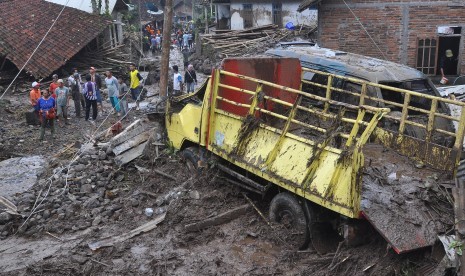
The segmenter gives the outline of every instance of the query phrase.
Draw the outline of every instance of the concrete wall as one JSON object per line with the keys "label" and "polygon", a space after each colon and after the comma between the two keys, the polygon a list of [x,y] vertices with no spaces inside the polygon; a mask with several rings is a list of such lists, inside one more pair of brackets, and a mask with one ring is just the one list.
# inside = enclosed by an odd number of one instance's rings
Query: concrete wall
{"label": "concrete wall", "polygon": [[418,39],[439,37],[436,29],[441,26],[462,26],[461,40],[459,48],[459,70],[465,75],[465,55],[463,39],[465,32],[465,23],[464,19],[465,9],[464,1],[403,1],[351,0],[349,6],[360,20],[380,49],[379,50],[350,12],[346,5],[338,0],[326,0],[319,5],[319,26],[318,43],[323,47],[352,52],[379,58],[383,58],[383,54],[389,60],[407,65],[416,68],[417,44]]}
{"label": "concrete wall", "polygon": [[[232,0],[230,5],[231,21],[231,30],[239,30],[244,29],[242,11],[243,13],[243,4],[252,4],[254,18],[253,23],[253,27],[261,26],[273,23],[272,10],[272,1],[257,1],[257,0],[248,2]],[[282,3],[282,8],[283,26],[285,26],[287,22],[292,22],[296,25],[299,24],[303,24],[312,26],[316,26],[317,22],[317,10],[307,10],[301,13],[296,12],[301,1],[287,1]]]}

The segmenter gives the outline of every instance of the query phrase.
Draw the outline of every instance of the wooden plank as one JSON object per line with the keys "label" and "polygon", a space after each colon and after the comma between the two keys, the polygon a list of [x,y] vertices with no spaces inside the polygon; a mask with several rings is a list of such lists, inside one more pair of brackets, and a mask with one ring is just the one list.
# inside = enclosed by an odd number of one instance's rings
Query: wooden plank
{"label": "wooden plank", "polygon": [[89,243],[88,245],[90,249],[94,251],[100,248],[105,247],[113,246],[114,244],[122,242],[133,237],[142,233],[150,231],[156,227],[160,223],[165,219],[166,213],[163,213],[152,220],[130,231],[117,236],[110,236],[98,241]]}
{"label": "wooden plank", "polygon": [[147,131],[148,131],[146,127],[147,126],[141,126],[127,133],[126,136],[118,139],[118,144],[114,143],[116,144],[111,143],[111,146],[114,147],[123,143]]}
{"label": "wooden plank", "polygon": [[[138,127],[142,126],[142,122],[140,119],[135,121],[128,126],[120,133],[114,137],[110,140],[111,145],[117,145],[125,141],[130,138],[125,137],[129,134],[128,133],[132,131]],[[131,138],[135,136],[135,135],[131,137]]]}
{"label": "wooden plank", "polygon": [[119,166],[121,166],[133,160],[142,155],[145,148],[148,142],[147,141],[143,143],[132,149],[127,151],[121,155],[118,156],[114,159],[116,164]]}
{"label": "wooden plank", "polygon": [[148,131],[140,134],[132,138],[131,138],[125,142],[120,144],[113,148],[113,153],[117,156],[126,151],[130,149],[135,147],[143,142],[147,141],[150,137],[150,133]]}
{"label": "wooden plank", "polygon": [[212,226],[220,225],[226,223],[235,219],[244,214],[251,208],[250,204],[246,204],[225,212],[211,218],[206,219],[199,222],[193,223],[186,225],[185,226],[185,230],[189,232],[198,231],[205,228]]}

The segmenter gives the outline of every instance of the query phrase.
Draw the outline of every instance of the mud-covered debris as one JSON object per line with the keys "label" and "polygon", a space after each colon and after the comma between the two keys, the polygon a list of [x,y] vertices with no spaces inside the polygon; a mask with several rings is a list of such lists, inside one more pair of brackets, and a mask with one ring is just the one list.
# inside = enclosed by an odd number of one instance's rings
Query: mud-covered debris
{"label": "mud-covered debris", "polygon": [[114,236],[103,239],[99,241],[93,242],[88,244],[89,248],[94,251],[100,248],[105,247],[113,246],[115,244],[126,240],[140,234],[144,232],[147,232],[155,228],[160,223],[165,219],[165,214],[161,214],[154,219],[143,225],[128,232],[118,236]]}
{"label": "mud-covered debris", "polygon": [[6,224],[8,222],[13,219],[13,216],[10,214],[6,212],[2,212],[1,214],[0,212],[0,225]]}
{"label": "mud-covered debris", "polygon": [[251,209],[251,205],[249,204],[245,204],[225,212],[210,218],[203,220],[199,222],[188,224],[185,226],[185,230],[189,232],[199,231],[205,228],[222,224],[226,223],[239,217],[247,212]]}
{"label": "mud-covered debris", "polygon": [[2,196],[0,196],[0,210],[3,209],[5,209],[5,213],[6,212],[13,215],[20,215],[18,212],[17,206],[12,202],[6,198]]}

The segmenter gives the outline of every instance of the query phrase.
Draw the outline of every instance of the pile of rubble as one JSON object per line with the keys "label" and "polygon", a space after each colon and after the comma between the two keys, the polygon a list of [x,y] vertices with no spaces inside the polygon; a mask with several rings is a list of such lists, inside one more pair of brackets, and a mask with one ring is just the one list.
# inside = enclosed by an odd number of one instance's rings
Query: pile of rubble
{"label": "pile of rubble", "polygon": [[211,45],[215,51],[222,54],[227,57],[232,56],[242,56],[246,54],[256,54],[258,49],[262,49],[268,45],[273,45],[282,40],[294,32],[286,29],[281,29],[276,25],[265,25],[265,26],[250,28],[238,31],[230,30],[222,31],[216,34],[206,34],[201,36],[202,44]]}
{"label": "pile of rubble", "polygon": [[[54,168],[49,178],[42,178],[37,185],[25,187],[31,189],[21,194],[10,197],[16,215],[6,211],[0,211],[0,237],[4,238],[18,231],[30,235],[46,231],[52,233],[61,233],[68,230],[75,231],[85,229],[110,220],[118,220],[123,204],[138,206],[140,201],[136,196],[128,202],[118,196],[122,193],[122,185],[127,185],[127,175],[120,167],[143,155],[149,141],[150,136],[155,133],[154,129],[141,120],[137,120],[120,133],[105,143],[100,143],[99,147],[89,143],[82,145],[78,157],[69,165],[65,164]],[[163,145],[152,139],[150,143],[157,147]],[[140,166],[131,170],[144,170]],[[0,203],[0,210],[5,208]],[[73,217],[80,219],[69,219]]]}
{"label": "pile of rubble", "polygon": [[[124,174],[116,172],[113,168],[114,161],[108,157],[104,151],[96,151],[92,148],[88,148],[81,156],[69,169],[61,167],[54,168],[52,177],[48,179],[42,179],[30,190],[13,198],[12,202],[16,205],[19,214],[32,214],[28,219],[15,216],[5,216],[0,229],[2,238],[18,232],[32,235],[46,231],[53,233],[60,233],[70,230],[75,231],[105,222],[111,219],[118,220],[119,211],[122,207],[122,200],[118,198],[118,184],[124,180]],[[80,219],[70,219],[72,217]],[[24,225],[20,227],[24,220]]]}

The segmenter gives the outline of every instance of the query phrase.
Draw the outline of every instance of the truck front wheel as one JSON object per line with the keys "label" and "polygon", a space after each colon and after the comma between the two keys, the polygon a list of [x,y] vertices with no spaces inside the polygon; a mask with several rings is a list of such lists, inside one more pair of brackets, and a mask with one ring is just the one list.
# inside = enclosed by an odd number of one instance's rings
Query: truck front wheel
{"label": "truck front wheel", "polygon": [[271,201],[269,213],[271,221],[282,225],[287,230],[287,234],[281,237],[287,242],[295,247],[297,247],[301,250],[306,248],[310,241],[310,233],[308,225],[308,221],[303,208],[303,202],[299,202],[299,199],[290,193],[284,192],[276,195]]}
{"label": "truck front wheel", "polygon": [[200,168],[198,166],[199,157],[198,157],[196,148],[192,147],[191,147],[184,149],[181,153],[181,154],[186,163],[188,170],[192,175],[197,176],[198,176],[200,172]]}

